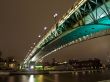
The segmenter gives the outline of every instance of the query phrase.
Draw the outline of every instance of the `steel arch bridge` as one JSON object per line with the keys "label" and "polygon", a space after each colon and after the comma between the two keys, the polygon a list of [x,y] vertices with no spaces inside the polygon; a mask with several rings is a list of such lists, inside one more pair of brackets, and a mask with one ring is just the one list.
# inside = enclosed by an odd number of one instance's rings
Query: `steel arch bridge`
{"label": "steel arch bridge", "polygon": [[87,40],[95,38],[102,36],[109,35],[110,33],[110,0],[78,0],[67,12],[52,28],[42,39],[35,47],[29,55],[27,55],[24,61],[24,64],[31,62],[29,61],[33,61],[37,62],[41,60],[52,53],[63,48],[67,46],[81,42]]}

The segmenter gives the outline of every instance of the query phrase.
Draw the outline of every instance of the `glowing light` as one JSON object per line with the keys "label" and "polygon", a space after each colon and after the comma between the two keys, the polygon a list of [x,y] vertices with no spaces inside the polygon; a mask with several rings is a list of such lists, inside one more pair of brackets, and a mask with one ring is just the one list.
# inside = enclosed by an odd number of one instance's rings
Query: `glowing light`
{"label": "glowing light", "polygon": [[32,43],[35,45],[37,43]]}
{"label": "glowing light", "polygon": [[56,52],[58,50],[55,49],[54,51]]}
{"label": "glowing light", "polygon": [[104,17],[105,15],[105,13],[101,14],[100,18]]}
{"label": "glowing light", "polygon": [[37,59],[37,57],[35,56],[30,60],[32,61],[36,61]]}
{"label": "glowing light", "polygon": [[44,67],[42,66],[36,66],[34,67],[40,68]]}
{"label": "glowing light", "polygon": [[68,62],[66,61],[62,63],[66,64]]}
{"label": "glowing light", "polygon": [[30,65],[30,69],[34,69],[34,68],[33,64],[31,67]]}
{"label": "glowing light", "polygon": [[87,37],[85,36],[83,36],[83,37],[85,41]]}
{"label": "glowing light", "polygon": [[47,30],[47,27],[44,27],[44,30]]}
{"label": "glowing light", "polygon": [[53,16],[54,18],[58,16],[58,14],[56,12]]}
{"label": "glowing light", "polygon": [[78,74],[78,72],[75,72],[76,77]]}
{"label": "glowing light", "polygon": [[[21,78],[22,81],[20,82],[28,82],[28,76],[27,78],[24,74]],[[13,82],[13,81],[12,80],[12,82]]]}
{"label": "glowing light", "polygon": [[31,75],[29,79],[29,82],[35,82],[34,79],[34,75]]}
{"label": "glowing light", "polygon": [[44,80],[44,76],[42,75],[38,75],[40,76],[37,76],[38,81],[36,82],[44,82],[43,78]]}
{"label": "glowing light", "polygon": [[13,64],[9,64],[10,69],[11,68],[15,68],[15,64],[11,63]]}
{"label": "glowing light", "polygon": [[42,35],[38,35],[39,39],[41,36]]}
{"label": "glowing light", "polygon": [[79,37],[79,41],[82,41],[81,37],[80,39]]}

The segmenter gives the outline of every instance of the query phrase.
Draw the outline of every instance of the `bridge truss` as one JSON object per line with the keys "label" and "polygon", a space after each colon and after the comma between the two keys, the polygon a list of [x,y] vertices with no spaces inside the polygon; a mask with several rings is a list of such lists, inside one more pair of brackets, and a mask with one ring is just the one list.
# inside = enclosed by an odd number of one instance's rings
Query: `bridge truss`
{"label": "bridge truss", "polygon": [[70,45],[74,44],[87,40],[95,38],[102,36],[109,35],[110,33],[110,0],[78,0],[72,7],[72,8],[68,10],[66,14],[55,24],[52,28],[43,38],[35,47],[32,51],[25,59],[24,63],[26,63],[30,61],[39,61],[46,57],[47,56],[54,52]]}

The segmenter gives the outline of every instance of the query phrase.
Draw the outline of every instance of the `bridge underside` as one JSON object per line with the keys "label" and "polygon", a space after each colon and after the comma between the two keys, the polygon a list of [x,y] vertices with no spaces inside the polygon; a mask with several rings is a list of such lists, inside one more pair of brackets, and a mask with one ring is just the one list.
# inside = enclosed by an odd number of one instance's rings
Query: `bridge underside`
{"label": "bridge underside", "polygon": [[[69,32],[70,33],[65,33],[65,34],[57,38],[52,42],[47,45],[38,53],[36,58],[42,59],[53,52],[54,52],[61,49],[62,48],[68,46],[72,44],[74,44],[87,40],[102,36],[107,35],[110,33],[109,28],[110,30],[110,26],[109,22],[110,24],[110,19],[108,17],[104,17],[99,20],[97,21],[100,23],[96,24],[92,24],[92,23],[88,25],[82,26],[81,26],[78,28],[74,30],[74,29]],[[34,61],[36,61],[35,59]],[[107,23],[109,24],[106,24]]]}
{"label": "bridge underside", "polygon": [[[28,58],[27,59],[28,63],[30,61],[39,61],[46,57],[48,55],[49,55],[54,52],[62,48],[70,45],[73,44],[84,41],[90,39],[105,35],[108,35],[110,32],[109,33],[110,25],[110,1],[108,0],[89,0],[83,5],[74,13],[66,20],[65,21],[63,24],[58,23],[56,26],[56,30],[51,32],[50,34],[52,34],[46,38],[47,39],[42,40],[46,42],[42,42],[37,49],[33,54],[30,55],[33,55]],[[93,1],[94,4],[90,5],[90,1]],[[86,8],[86,11],[84,12],[83,8]],[[100,3],[96,2],[96,1],[100,1],[98,2]],[[99,2],[101,1],[103,1],[103,2]],[[97,5],[98,4],[100,5]],[[88,9],[90,10],[87,10]],[[101,13],[98,13],[99,12]]]}

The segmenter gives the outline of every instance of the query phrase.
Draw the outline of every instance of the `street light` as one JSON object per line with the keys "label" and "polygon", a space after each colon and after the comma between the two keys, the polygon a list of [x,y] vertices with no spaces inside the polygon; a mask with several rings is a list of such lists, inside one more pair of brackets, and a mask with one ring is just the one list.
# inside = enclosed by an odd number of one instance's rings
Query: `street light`
{"label": "street light", "polygon": [[42,35],[38,35],[39,39],[41,36]]}
{"label": "street light", "polygon": [[47,30],[47,27],[44,27],[44,30]]}
{"label": "street light", "polygon": [[36,43],[33,43],[34,46]]}
{"label": "street light", "polygon": [[55,18],[59,15],[56,13],[52,16]]}
{"label": "street light", "polygon": [[[58,13],[55,13],[53,16],[55,23],[57,22],[56,18],[58,15]],[[56,26],[57,26],[57,25],[56,24]]]}
{"label": "street light", "polygon": [[30,69],[34,69],[34,68],[33,64],[31,67],[30,65]]}

